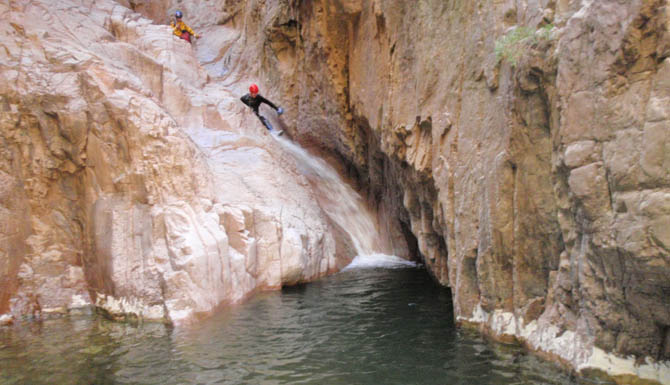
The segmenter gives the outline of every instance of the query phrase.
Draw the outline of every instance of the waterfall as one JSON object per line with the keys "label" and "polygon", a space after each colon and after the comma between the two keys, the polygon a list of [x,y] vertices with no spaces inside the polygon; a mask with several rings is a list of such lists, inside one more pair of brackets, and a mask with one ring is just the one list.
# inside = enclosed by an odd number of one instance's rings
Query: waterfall
{"label": "waterfall", "polygon": [[359,256],[364,256],[382,253],[382,244],[375,221],[367,209],[363,200],[357,192],[344,182],[336,170],[321,159],[310,154],[304,149],[287,139],[277,136],[278,141],[297,161],[299,169],[308,179],[315,190],[319,204],[329,217],[349,235]]}
{"label": "waterfall", "polygon": [[[367,208],[362,198],[354,189],[344,182],[336,170],[322,159],[314,156],[294,142],[280,136],[272,135],[281,146],[285,152],[294,158],[299,172],[305,176],[311,185],[319,205],[326,215],[348,235],[352,242],[358,256],[373,257],[382,256],[385,249],[384,243],[381,239],[376,221]],[[223,160],[229,152],[214,150],[219,147],[221,138],[226,136],[228,141],[237,134],[228,133],[199,127],[195,129],[187,130],[189,137],[202,149],[207,153],[215,168],[217,164],[228,164]]]}

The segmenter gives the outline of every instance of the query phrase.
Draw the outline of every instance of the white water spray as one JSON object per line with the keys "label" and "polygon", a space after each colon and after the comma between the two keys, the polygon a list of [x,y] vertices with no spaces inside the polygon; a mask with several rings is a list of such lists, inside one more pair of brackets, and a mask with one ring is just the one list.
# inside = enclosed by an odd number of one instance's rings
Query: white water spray
{"label": "white water spray", "polygon": [[304,149],[284,138],[278,137],[278,141],[284,146],[286,150],[296,158],[300,170],[311,182],[316,191],[320,205],[327,215],[349,235],[359,256],[367,256],[379,254],[383,251],[382,244],[374,219],[368,211],[360,195],[342,180],[336,170],[321,159],[311,155]]}
{"label": "white water spray", "polygon": [[370,255],[359,255],[354,258],[350,264],[343,269],[344,270],[370,268],[386,268],[390,269],[395,268],[401,268],[416,267],[418,263],[410,261],[404,259],[396,256],[383,254],[372,254]]}

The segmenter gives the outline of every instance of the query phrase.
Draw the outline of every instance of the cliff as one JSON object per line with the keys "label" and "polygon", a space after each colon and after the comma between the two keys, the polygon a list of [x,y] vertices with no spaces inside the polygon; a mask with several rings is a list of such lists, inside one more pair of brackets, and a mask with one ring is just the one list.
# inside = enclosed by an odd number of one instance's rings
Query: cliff
{"label": "cliff", "polygon": [[[175,323],[188,322],[225,304],[239,301],[253,292],[311,280],[342,268],[355,255],[351,238],[320,204],[321,197],[299,163],[260,124],[239,100],[247,85],[229,87],[210,77],[201,67],[192,46],[173,35],[170,27],[156,24],[114,1],[79,2],[18,1],[0,5],[3,17],[0,68],[0,218],[0,314],[39,317],[94,305],[114,318],[159,320]],[[218,35],[219,42],[237,37],[235,32]]]}
{"label": "cliff", "polygon": [[417,2],[320,0],[271,3],[249,1],[220,20],[245,32],[245,39],[265,42],[232,53],[253,51],[261,65],[257,72],[280,90],[276,94],[297,113],[292,133],[306,146],[318,148],[344,164],[382,216],[396,219],[436,279],[452,288],[457,320],[503,339],[516,339],[578,371],[603,370],[624,383],[632,376],[670,384],[670,122],[670,64],[669,5],[663,0],[608,1],[421,1]]}
{"label": "cliff", "polygon": [[417,254],[440,283],[451,287],[457,320],[501,339],[515,339],[581,373],[606,372],[620,382],[670,383],[670,6],[666,0],[398,1],[317,0],[178,2],[187,22],[206,36],[191,49],[161,25],[178,4],[171,1],[96,1],[91,5],[69,0],[54,5],[38,1],[0,5],[9,22],[2,24],[5,56],[0,59],[2,169],[0,264],[0,312],[31,313],[35,307],[61,309],[96,302],[103,308],[179,320],[243,297],[254,289],[313,279],[344,264],[350,243],[317,203],[318,196],[298,168],[235,100],[252,80],[258,81],[265,95],[287,107],[286,130],[304,146],[324,155],[355,181],[386,230],[385,248],[398,254]]}

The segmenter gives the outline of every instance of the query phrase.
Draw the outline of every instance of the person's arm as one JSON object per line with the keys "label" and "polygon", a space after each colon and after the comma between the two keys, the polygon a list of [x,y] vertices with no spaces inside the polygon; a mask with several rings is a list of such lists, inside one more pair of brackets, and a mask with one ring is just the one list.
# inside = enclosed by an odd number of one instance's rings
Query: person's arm
{"label": "person's arm", "polygon": [[264,103],[268,105],[272,108],[277,111],[280,108],[267,99],[260,95],[256,96],[259,97],[262,104],[263,103]]}
{"label": "person's arm", "polygon": [[244,94],[240,99],[244,104],[251,107],[250,100],[250,95],[248,94]]}
{"label": "person's arm", "polygon": [[193,36],[197,38],[199,37],[189,26],[184,23],[183,22],[183,26],[186,31]]}
{"label": "person's arm", "polygon": [[268,100],[263,97],[259,95],[258,97],[260,98],[262,104],[263,102],[267,104],[276,111],[278,115],[282,115],[284,111],[282,107],[279,107],[274,104]]}

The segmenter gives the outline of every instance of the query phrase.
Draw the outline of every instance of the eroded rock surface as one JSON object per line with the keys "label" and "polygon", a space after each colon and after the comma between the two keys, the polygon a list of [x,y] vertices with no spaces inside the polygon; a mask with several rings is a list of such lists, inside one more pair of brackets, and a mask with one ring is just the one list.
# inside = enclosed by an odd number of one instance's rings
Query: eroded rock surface
{"label": "eroded rock surface", "polygon": [[[341,268],[353,257],[350,238],[332,222],[317,202],[317,196],[295,161],[238,100],[242,92],[212,79],[200,65],[192,46],[172,35],[169,26],[154,24],[121,2],[67,0],[55,3],[48,1],[14,1],[0,5],[3,17],[0,68],[0,224],[0,313],[38,317],[50,312],[62,312],[94,304],[114,318],[138,318],[184,322],[226,303],[237,302],[254,291],[310,280]],[[236,32],[217,36],[219,42],[235,38]]]}
{"label": "eroded rock surface", "polygon": [[[2,230],[1,276],[0,313],[10,306],[25,313],[89,302],[91,291],[113,296],[116,306],[137,307],[137,301],[119,301],[119,292],[141,300],[140,308],[175,315],[182,311],[207,309],[222,298],[239,298],[254,287],[308,278],[338,265],[330,257],[339,237],[314,206],[295,204],[312,192],[267,137],[247,134],[256,122],[223,86],[241,95],[250,81],[258,81],[265,95],[287,107],[287,131],[306,146],[328,154],[356,180],[387,227],[388,241],[396,255],[419,253],[436,279],[452,288],[457,319],[501,338],[516,338],[580,371],[603,370],[625,382],[632,377],[670,384],[670,106],[670,7],[666,0],[419,1],[353,0],[206,2],[166,0],[154,3],[146,1],[95,2],[93,7],[68,0],[53,8],[36,1],[0,5],[9,22],[3,24],[2,98],[1,218],[13,218]],[[184,42],[164,37],[168,28],[151,24],[125,8],[130,7],[159,23],[179,6],[189,23],[206,34],[194,53]],[[279,197],[292,197],[298,217],[288,217],[273,210]],[[209,149],[202,140],[212,130],[224,132]],[[286,175],[298,180],[291,193],[283,192]],[[207,301],[185,293],[216,293]],[[206,275],[212,271],[225,271],[222,278]]]}
{"label": "eroded rock surface", "polygon": [[397,227],[410,238],[437,280],[452,287],[456,315],[463,323],[473,323],[499,337],[520,339],[536,350],[547,352],[577,370],[598,369],[625,379],[628,375],[670,384],[669,344],[670,316],[670,214],[667,209],[670,196],[669,152],[670,7],[665,0],[603,1],[422,1],[418,2],[319,0],[270,3],[250,0],[223,22],[242,31],[241,43],[225,49],[233,57],[257,57],[266,84],[280,87],[277,95],[297,113],[292,133],[305,145],[319,148],[344,163],[381,214],[401,220]]}

